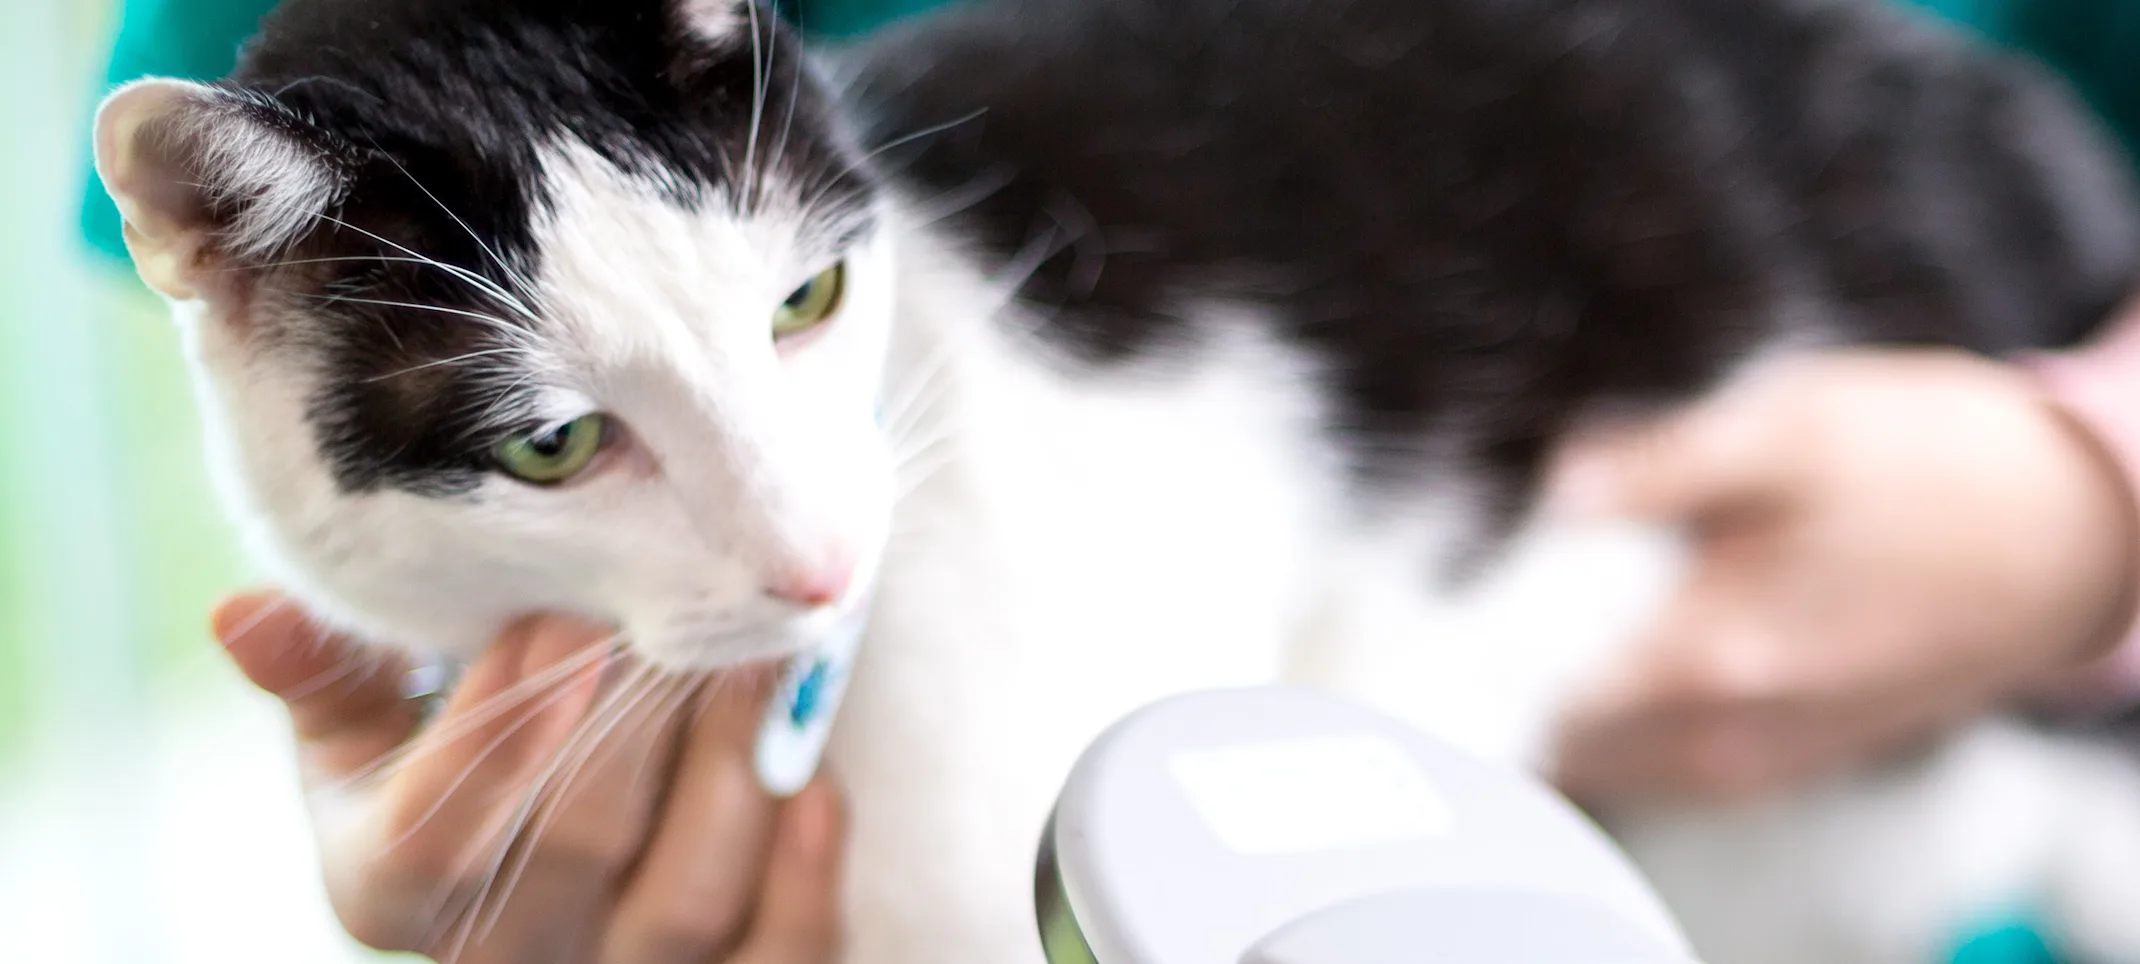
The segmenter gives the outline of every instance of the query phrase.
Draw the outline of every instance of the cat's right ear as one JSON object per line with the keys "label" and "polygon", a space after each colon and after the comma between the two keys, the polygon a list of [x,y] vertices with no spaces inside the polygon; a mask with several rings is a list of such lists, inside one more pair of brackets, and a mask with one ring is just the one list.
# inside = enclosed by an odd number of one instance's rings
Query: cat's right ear
{"label": "cat's right ear", "polygon": [[191,300],[208,294],[210,274],[264,261],[303,235],[340,197],[343,181],[335,154],[306,122],[271,100],[184,81],[153,79],[126,85],[109,96],[99,110],[95,126],[95,168],[123,217],[127,246],[145,283],[173,299]]}

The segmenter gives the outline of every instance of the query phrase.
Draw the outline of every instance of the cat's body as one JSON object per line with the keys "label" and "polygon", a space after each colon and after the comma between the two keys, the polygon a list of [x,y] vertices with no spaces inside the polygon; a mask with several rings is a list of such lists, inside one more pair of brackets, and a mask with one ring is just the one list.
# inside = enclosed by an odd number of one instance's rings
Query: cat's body
{"label": "cat's body", "polygon": [[[1035,961],[1029,868],[1043,815],[1072,757],[1102,726],[1143,702],[1181,689],[1290,679],[1328,686],[1401,712],[1489,756],[1532,763],[1554,709],[1644,616],[1675,570],[1662,535],[1525,528],[1544,456],[1585,420],[1685,402],[1772,353],[1837,342],[1927,342],[1989,352],[2070,342],[2110,309],[2140,266],[2140,224],[2115,157],[2052,84],[1913,22],[1846,0],[1388,0],[1025,0],[950,12],[841,55],[839,101],[819,88],[768,13],[725,0],[293,0],[223,91],[153,83],[118,94],[99,128],[100,168],[128,216],[145,278],[179,302],[228,496],[260,558],[326,616],[379,641],[473,652],[512,614],[557,606],[620,622],[650,659],[695,668],[792,651],[848,607],[872,605],[872,626],[830,758],[853,803],[848,959],[869,964]],[[1663,815],[1621,828],[1716,962],[1909,960],[1995,901],[2086,899],[2140,902],[2140,852],[2070,846],[2075,834],[2140,833],[2140,782],[2114,755],[1994,726],[1908,770],[1755,813]],[[504,478],[495,451],[605,413],[601,453],[557,487]],[[840,262],[845,304],[777,343],[764,326],[793,286]],[[2021,766],[2049,773],[2062,792],[1982,814],[1977,784]],[[2067,922],[2109,960],[2140,960],[2140,942],[2111,915]]]}

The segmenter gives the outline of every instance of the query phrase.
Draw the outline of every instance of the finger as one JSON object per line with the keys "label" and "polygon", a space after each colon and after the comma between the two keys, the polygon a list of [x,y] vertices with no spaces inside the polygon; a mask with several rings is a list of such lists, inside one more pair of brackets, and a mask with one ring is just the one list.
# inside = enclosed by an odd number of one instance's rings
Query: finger
{"label": "finger", "polygon": [[419,832],[442,844],[476,840],[495,810],[514,804],[534,774],[537,762],[551,757],[596,694],[610,631],[559,616],[524,621],[508,629],[470,668],[437,720],[414,740],[390,777],[385,826],[389,848],[406,844]]}
{"label": "finger", "polygon": [[1689,796],[1714,802],[1731,803],[1757,801],[1800,790],[1870,763],[1908,744],[1920,731],[1908,724],[1900,724],[1891,707],[1850,701],[1800,704],[1746,717],[1732,738],[1689,745],[1671,781]]}
{"label": "finger", "polygon": [[1714,580],[1698,579],[1682,590],[1655,630],[1621,660],[1619,668],[1571,706],[1562,725],[1553,775],[1566,792],[1592,802],[1626,802],[1644,798],[1693,794],[1709,797],[1761,778],[1770,718],[1793,709],[1795,670],[1789,652],[1744,615],[1737,596]]}
{"label": "finger", "polygon": [[741,941],[754,907],[779,806],[757,784],[750,753],[766,688],[755,674],[727,677],[709,690],[683,745],[673,785],[639,868],[619,899],[601,960],[608,964],[660,964],[717,960]]}
{"label": "finger", "polygon": [[1580,722],[1632,718],[1670,708],[1703,707],[1773,695],[1786,671],[1761,627],[1747,614],[1747,584],[1733,574],[1711,568],[1694,571],[1672,594],[1650,624],[1589,685],[1568,710],[1569,719]]}
{"label": "finger", "polygon": [[1683,713],[1653,718],[1617,733],[1585,735],[1586,756],[1570,756],[1554,774],[1555,782],[1570,796],[1591,805],[1622,806],[1650,803],[1731,802],[1758,798],[1803,772],[1804,761],[1790,751],[1809,745],[1806,731],[1776,725],[1777,711],[1754,711],[1739,713]]}
{"label": "finger", "polygon": [[1785,436],[1788,421],[1756,401],[1733,398],[1717,399],[1649,428],[1572,444],[1555,466],[1551,500],[1561,511],[1582,516],[1617,516],[1666,522],[1698,522],[1735,508],[1759,504],[1787,493],[1792,485],[1794,447]]}
{"label": "finger", "polygon": [[[556,752],[543,760],[523,805],[495,835],[490,864],[477,869],[478,890],[462,926],[481,940],[466,952],[445,954],[467,964],[518,964],[539,960],[585,961],[598,951],[619,880],[641,856],[662,790],[669,782],[680,736],[695,692],[690,679],[663,675],[643,666],[611,689]],[[560,933],[560,922],[577,922],[569,933]]]}
{"label": "finger", "polygon": [[828,964],[836,959],[839,947],[839,897],[845,826],[844,813],[839,794],[827,783],[818,781],[790,800],[782,811],[758,909],[748,939],[731,960],[733,964]]}
{"label": "finger", "polygon": [[1637,804],[1670,796],[1669,786],[1678,759],[1684,754],[1681,745],[1685,733],[1716,724],[1708,715],[1680,709],[1660,710],[1635,716],[1579,721],[1565,728],[1549,770],[1550,781],[1564,793],[1590,807],[1610,807]]}
{"label": "finger", "polygon": [[404,658],[322,630],[289,598],[268,592],[234,596],[218,606],[212,617],[213,631],[242,672],[256,685],[285,702],[299,740],[305,745],[308,761],[338,775],[382,755],[408,738],[419,722],[418,710],[402,698],[401,683],[410,666]]}

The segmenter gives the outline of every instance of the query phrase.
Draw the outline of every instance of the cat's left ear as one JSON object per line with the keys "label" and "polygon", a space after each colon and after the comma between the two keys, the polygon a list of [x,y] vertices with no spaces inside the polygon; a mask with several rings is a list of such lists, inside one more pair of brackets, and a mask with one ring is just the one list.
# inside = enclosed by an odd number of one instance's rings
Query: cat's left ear
{"label": "cat's left ear", "polygon": [[125,220],[125,238],[140,275],[152,288],[181,301],[205,296],[209,273],[260,262],[306,234],[340,197],[345,178],[335,152],[312,126],[268,98],[182,81],[154,79],[126,85],[108,97],[98,112],[95,128],[95,168]]}

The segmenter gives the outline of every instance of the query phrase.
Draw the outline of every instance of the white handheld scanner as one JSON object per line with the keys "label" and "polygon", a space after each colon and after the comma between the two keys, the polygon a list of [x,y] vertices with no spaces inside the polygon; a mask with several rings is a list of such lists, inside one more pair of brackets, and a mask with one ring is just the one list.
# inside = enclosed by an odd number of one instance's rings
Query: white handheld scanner
{"label": "white handheld scanner", "polygon": [[1538,782],[1469,757],[1395,720],[1331,699],[1286,688],[1192,694],[1147,707],[1102,735],[1075,767],[1044,833],[1035,880],[1042,940],[1051,964],[1691,964],[1696,960],[1669,913],[1622,853],[1578,810]]}

